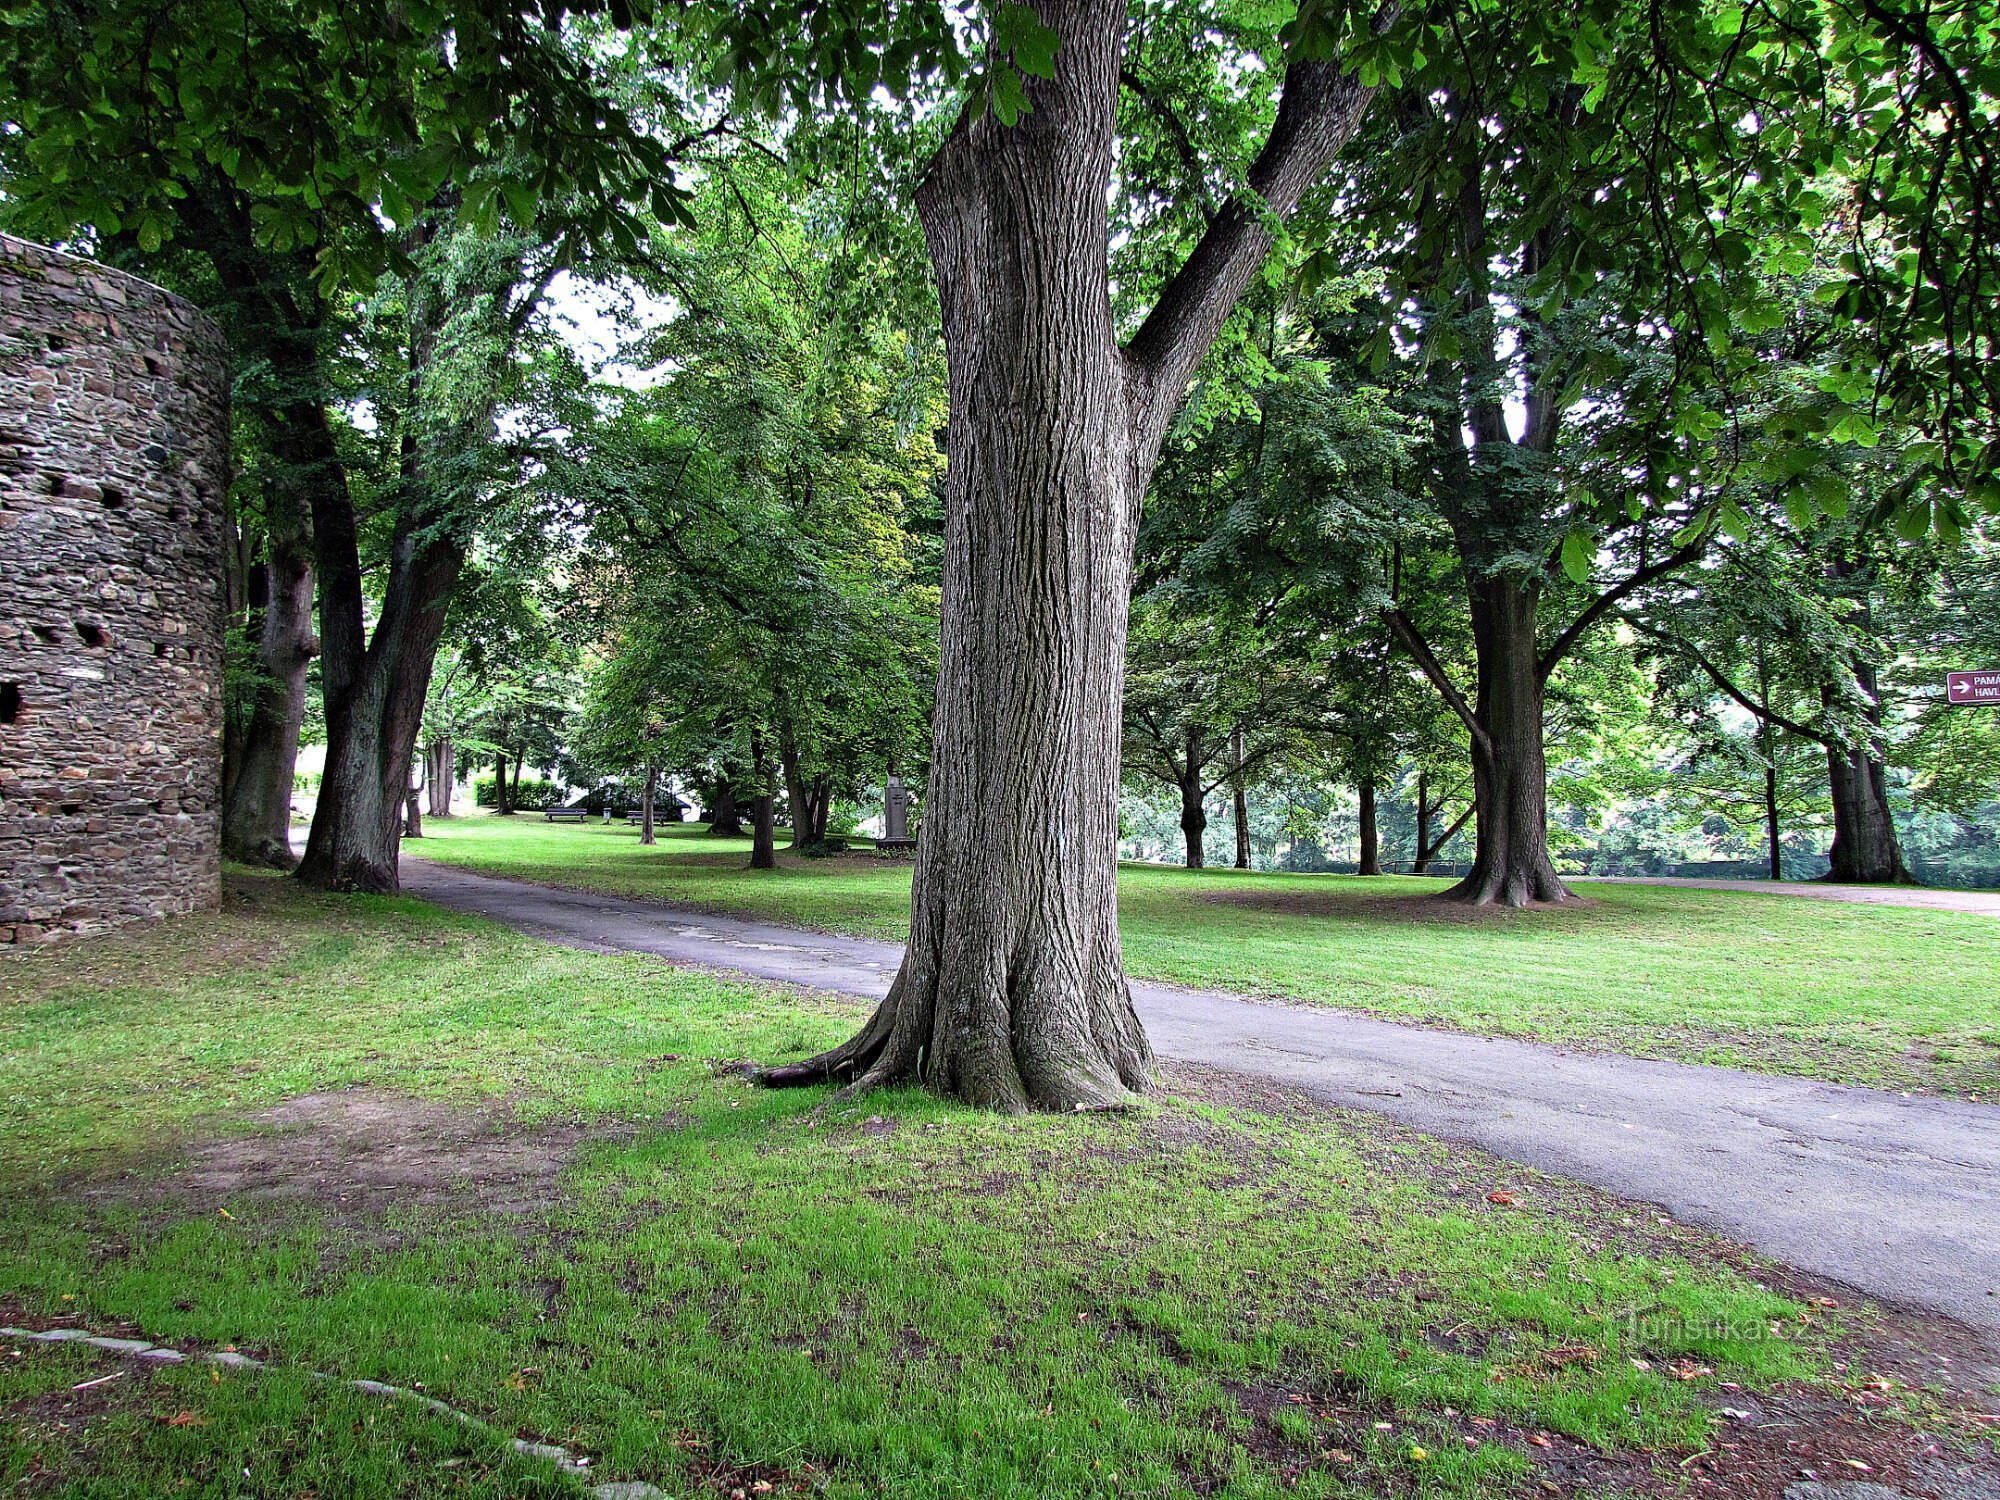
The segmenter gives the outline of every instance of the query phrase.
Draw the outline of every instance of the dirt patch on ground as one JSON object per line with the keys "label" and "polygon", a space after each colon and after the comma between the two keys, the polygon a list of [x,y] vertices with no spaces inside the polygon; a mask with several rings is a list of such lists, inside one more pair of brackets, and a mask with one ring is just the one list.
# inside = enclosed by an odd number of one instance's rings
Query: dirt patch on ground
{"label": "dirt patch on ground", "polygon": [[249,1118],[255,1133],[201,1141],[166,1174],[85,1187],[84,1197],[194,1201],[220,1209],[246,1201],[312,1204],[338,1219],[372,1218],[392,1208],[441,1207],[516,1217],[545,1207],[554,1195],[556,1180],[583,1142],[606,1132],[570,1122],[525,1127],[506,1102],[478,1105],[422,1100],[370,1087],[297,1096]]}

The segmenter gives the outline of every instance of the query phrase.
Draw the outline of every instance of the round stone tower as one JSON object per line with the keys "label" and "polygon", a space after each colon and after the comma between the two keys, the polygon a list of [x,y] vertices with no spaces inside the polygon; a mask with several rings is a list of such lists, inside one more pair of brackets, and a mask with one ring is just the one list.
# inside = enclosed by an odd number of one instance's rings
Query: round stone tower
{"label": "round stone tower", "polygon": [[229,471],[228,371],[221,332],[190,304],[134,277],[24,241],[0,235],[0,944],[27,942],[220,904],[219,799],[222,710],[222,516]]}

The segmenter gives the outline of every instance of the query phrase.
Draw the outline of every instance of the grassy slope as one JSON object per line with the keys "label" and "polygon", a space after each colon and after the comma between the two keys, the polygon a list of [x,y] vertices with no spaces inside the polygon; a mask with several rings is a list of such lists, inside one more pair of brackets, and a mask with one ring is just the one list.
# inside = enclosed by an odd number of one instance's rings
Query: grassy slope
{"label": "grassy slope", "polygon": [[[1594,884],[1574,910],[1470,914],[1426,900],[1436,882],[1126,866],[1120,880],[1127,965],[1136,976],[1335,1005],[1444,1026],[1888,1086],[2000,1097],[2000,922],[1972,914],[1834,903],[1756,893]],[[674,827],[649,851],[626,826],[564,826],[480,816],[434,823],[421,854],[493,873],[761,915],[827,930],[900,938],[906,933],[909,867],[867,856],[783,862],[776,873],[745,869],[744,846]]]}
{"label": "grassy slope", "polygon": [[[854,1022],[853,1010],[621,957],[562,950],[406,900],[312,898],[268,877],[234,882],[228,911],[0,964],[0,1310],[132,1326],[156,1341],[241,1345],[287,1367],[416,1384],[510,1432],[556,1439],[596,1455],[598,1478],[645,1477],[682,1495],[822,1483],[830,1496],[1304,1494],[1499,1494],[1525,1482],[1539,1431],[1621,1452],[1658,1449],[1667,1473],[1711,1432],[1716,1380],[1758,1385],[1814,1369],[1822,1324],[1703,1254],[1699,1240],[1514,1177],[1518,1208],[1486,1200],[1501,1168],[1482,1157],[1323,1115],[1183,1096],[1139,1117],[995,1119],[908,1094],[819,1111],[813,1094],[760,1094],[705,1060],[741,1054],[780,1058],[832,1040]],[[0,1351],[0,1491],[31,1494],[580,1495],[578,1486],[501,1450],[492,1435],[310,1383],[296,1373],[136,1372],[79,1394],[70,1387],[120,1365],[76,1350]],[[533,1214],[501,1219],[469,1201],[369,1218],[337,1200],[192,1195],[159,1174],[205,1136],[257,1130],[256,1112],[289,1094],[357,1086],[511,1112],[518,1131],[570,1120],[595,1133]]]}

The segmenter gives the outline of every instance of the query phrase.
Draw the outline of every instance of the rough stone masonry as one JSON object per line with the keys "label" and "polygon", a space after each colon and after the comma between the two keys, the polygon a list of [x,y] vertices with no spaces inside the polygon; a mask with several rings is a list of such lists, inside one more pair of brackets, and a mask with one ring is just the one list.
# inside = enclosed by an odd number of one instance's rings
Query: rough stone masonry
{"label": "rough stone masonry", "polygon": [[219,904],[219,818],[223,627],[221,543],[229,460],[228,370],[221,332],[190,304],[134,277],[30,243],[0,235],[0,944],[31,942]]}

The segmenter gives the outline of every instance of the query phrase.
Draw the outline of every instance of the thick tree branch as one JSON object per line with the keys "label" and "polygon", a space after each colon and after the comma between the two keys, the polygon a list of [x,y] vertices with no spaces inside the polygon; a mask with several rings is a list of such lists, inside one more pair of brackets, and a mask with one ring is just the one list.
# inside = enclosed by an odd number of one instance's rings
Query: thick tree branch
{"label": "thick tree branch", "polygon": [[1437,854],[1466,824],[1473,817],[1478,804],[1474,801],[1469,803],[1456,819],[1434,840],[1426,844],[1420,839],[1420,852],[1422,857],[1427,860]]}
{"label": "thick tree branch", "polygon": [[1571,623],[1539,658],[1536,669],[1544,682],[1581,640],[1603,617],[1634,592],[1696,560],[1706,548],[1707,537],[1703,536],[1648,565],[1640,567],[1620,582],[1600,593]]}
{"label": "thick tree branch", "polygon": [[[1307,189],[1318,180],[1356,130],[1373,92],[1334,62],[1295,63],[1286,70],[1278,112],[1271,133],[1248,175],[1248,191],[1230,198],[1167,286],[1147,319],[1127,345],[1127,358],[1146,384],[1142,418],[1149,432],[1161,434],[1183,397],[1185,385],[1272,244],[1272,221],[1288,219]],[[1385,7],[1376,24],[1386,25],[1394,8]]]}
{"label": "thick tree branch", "polygon": [[1391,631],[1415,660],[1450,708],[1460,717],[1474,741],[1482,748],[1491,751],[1490,738],[1470,704],[1442,666],[1429,644],[1402,610],[1390,607],[1382,612],[1382,618]]}
{"label": "thick tree branch", "polygon": [[1816,731],[1750,698],[1707,656],[1691,643],[1663,629],[1627,616],[1623,618],[1637,630],[1662,642],[1684,655],[1695,664],[1730,698],[1761,722],[1770,724],[1809,741],[1834,749],[1841,748],[1823,732]]}

